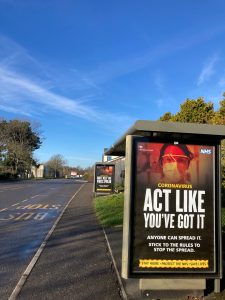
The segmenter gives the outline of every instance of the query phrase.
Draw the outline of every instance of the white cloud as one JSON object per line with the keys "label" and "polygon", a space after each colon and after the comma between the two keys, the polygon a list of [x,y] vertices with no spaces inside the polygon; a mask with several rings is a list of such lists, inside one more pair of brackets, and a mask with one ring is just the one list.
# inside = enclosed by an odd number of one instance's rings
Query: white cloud
{"label": "white cloud", "polygon": [[26,116],[31,117],[31,114],[30,114],[26,112],[21,112],[21,109],[9,106],[10,105],[4,106],[6,105],[0,105],[0,111],[3,111],[12,113],[17,114],[21,114]]}
{"label": "white cloud", "polygon": [[155,102],[158,108],[160,109],[164,106],[163,105],[165,106],[168,101],[169,96],[166,88],[166,84],[165,77],[161,71],[157,71],[157,72],[154,78],[154,83],[157,91],[159,95]]}
{"label": "white cloud", "polygon": [[[84,89],[85,84],[87,87],[87,93],[82,92],[83,97],[68,97],[61,93],[59,89],[55,86],[55,81],[50,77],[48,72],[45,72],[45,68],[28,54],[24,49],[12,41],[3,37],[0,37],[0,41],[2,42],[0,49],[0,110],[29,116],[47,112],[50,111],[58,111],[61,113],[68,114],[99,124],[107,123],[108,128],[114,129],[115,125],[126,127],[130,122],[130,117],[116,114],[105,111],[101,111],[98,107],[94,107],[86,103],[95,98],[95,93],[98,87],[82,74],[81,79]],[[67,80],[65,75],[64,82]],[[68,79],[71,80],[71,75]]]}
{"label": "white cloud", "polygon": [[218,55],[213,55],[205,64],[202,70],[201,71],[197,81],[197,85],[199,86],[209,80],[211,77],[215,72],[215,65],[219,59]]}
{"label": "white cloud", "polygon": [[208,29],[204,32],[198,33],[191,35],[187,36],[183,34],[167,41],[150,49],[148,49],[138,55],[115,60],[113,61],[102,62],[97,68],[88,74],[89,76],[95,84],[101,84],[107,82],[108,80],[129,74],[147,67],[154,62],[155,62],[169,56],[193,47],[197,45],[201,44],[211,39],[217,35],[225,31],[224,26],[219,28],[214,28]]}
{"label": "white cloud", "polygon": [[[80,70],[73,69],[67,70],[68,73],[57,70],[52,70],[48,67],[44,66],[35,59],[22,47],[13,41],[0,35],[0,101],[1,109],[13,113],[19,112],[24,115],[34,115],[46,113],[50,110],[72,115],[76,117],[100,124],[104,124],[113,130],[115,127],[120,128],[126,128],[135,120],[126,115],[105,111],[93,104],[93,101],[102,97],[103,91],[100,85],[111,79],[139,70],[147,66],[153,62],[162,58],[193,46],[204,41],[217,34],[220,30],[215,30],[208,34],[203,34],[194,36],[184,42],[180,36],[174,41],[169,41],[135,57],[129,57],[125,59],[103,63],[91,72],[83,74]],[[215,58],[201,73],[199,81],[202,83],[211,73],[216,60]],[[162,105],[164,85],[161,77],[156,82],[157,87],[160,92],[158,106]]]}
{"label": "white cloud", "polygon": [[[2,96],[1,97],[1,104],[0,109],[10,112],[19,112],[25,115],[29,115],[34,114],[35,110],[38,112],[51,109],[58,111],[98,123],[104,123],[107,119],[107,123],[113,125],[116,123],[122,123],[128,121],[128,117],[124,116],[115,115],[105,111],[100,111],[99,109],[83,104],[82,98],[72,99],[55,93],[47,89],[39,84],[29,79],[18,73],[7,70],[0,66],[0,87]],[[3,96],[7,94],[7,98]]]}
{"label": "white cloud", "polygon": [[164,81],[161,75],[159,74],[158,73],[155,79],[155,84],[159,92],[164,92]]}
{"label": "white cloud", "polygon": [[219,84],[219,86],[224,88],[225,90],[225,75],[221,77],[218,84]]}

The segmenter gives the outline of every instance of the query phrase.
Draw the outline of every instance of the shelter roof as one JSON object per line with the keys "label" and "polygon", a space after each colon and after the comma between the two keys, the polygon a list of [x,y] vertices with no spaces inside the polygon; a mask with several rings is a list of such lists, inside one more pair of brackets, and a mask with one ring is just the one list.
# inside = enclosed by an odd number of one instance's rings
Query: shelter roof
{"label": "shelter roof", "polygon": [[129,135],[146,136],[162,138],[179,139],[186,141],[192,139],[196,141],[207,140],[210,142],[215,141],[219,141],[225,138],[225,125],[215,125],[203,124],[189,123],[169,122],[155,121],[141,120],[137,120],[118,140],[105,151],[105,155],[113,155],[124,156],[126,147],[126,136]]}

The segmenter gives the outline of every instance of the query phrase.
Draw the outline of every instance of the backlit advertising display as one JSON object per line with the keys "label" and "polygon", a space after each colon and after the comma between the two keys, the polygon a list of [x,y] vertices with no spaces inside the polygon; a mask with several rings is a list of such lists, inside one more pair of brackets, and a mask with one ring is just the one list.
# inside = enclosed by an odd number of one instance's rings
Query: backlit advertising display
{"label": "backlit advertising display", "polygon": [[213,274],[217,273],[216,248],[216,205],[215,200],[216,189],[215,185],[216,171],[216,145],[198,144],[186,144],[175,142],[164,143],[151,141],[151,138],[134,138],[133,144],[132,173],[131,227],[130,234],[130,268],[129,273],[133,275],[158,274],[166,273],[177,274]]}
{"label": "backlit advertising display", "polygon": [[115,165],[103,164],[96,164],[95,167],[95,192],[98,193],[113,193],[114,189],[114,183]]}

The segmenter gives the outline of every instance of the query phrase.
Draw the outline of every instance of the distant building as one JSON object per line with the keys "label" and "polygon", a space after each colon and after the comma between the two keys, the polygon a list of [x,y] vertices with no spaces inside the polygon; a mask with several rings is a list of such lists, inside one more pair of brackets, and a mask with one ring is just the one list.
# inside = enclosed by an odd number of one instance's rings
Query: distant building
{"label": "distant building", "polygon": [[[124,186],[125,170],[125,157],[115,156],[108,156],[104,154],[102,155],[102,160],[103,162],[107,162],[115,164],[115,183],[120,185]],[[107,149],[108,148],[104,148],[104,153]]]}
{"label": "distant building", "polygon": [[34,166],[31,167],[31,176],[35,178],[43,178],[44,176],[44,170],[45,168],[43,164],[39,165],[38,167]]}

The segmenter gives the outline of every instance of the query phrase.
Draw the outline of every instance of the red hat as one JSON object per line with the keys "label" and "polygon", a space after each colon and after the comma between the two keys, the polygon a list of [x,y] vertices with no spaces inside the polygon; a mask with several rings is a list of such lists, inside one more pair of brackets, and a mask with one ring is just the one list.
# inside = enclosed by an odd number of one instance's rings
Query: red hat
{"label": "red hat", "polygon": [[163,156],[183,156],[187,157],[181,148],[176,146],[177,145],[169,145],[165,150],[165,151]]}

